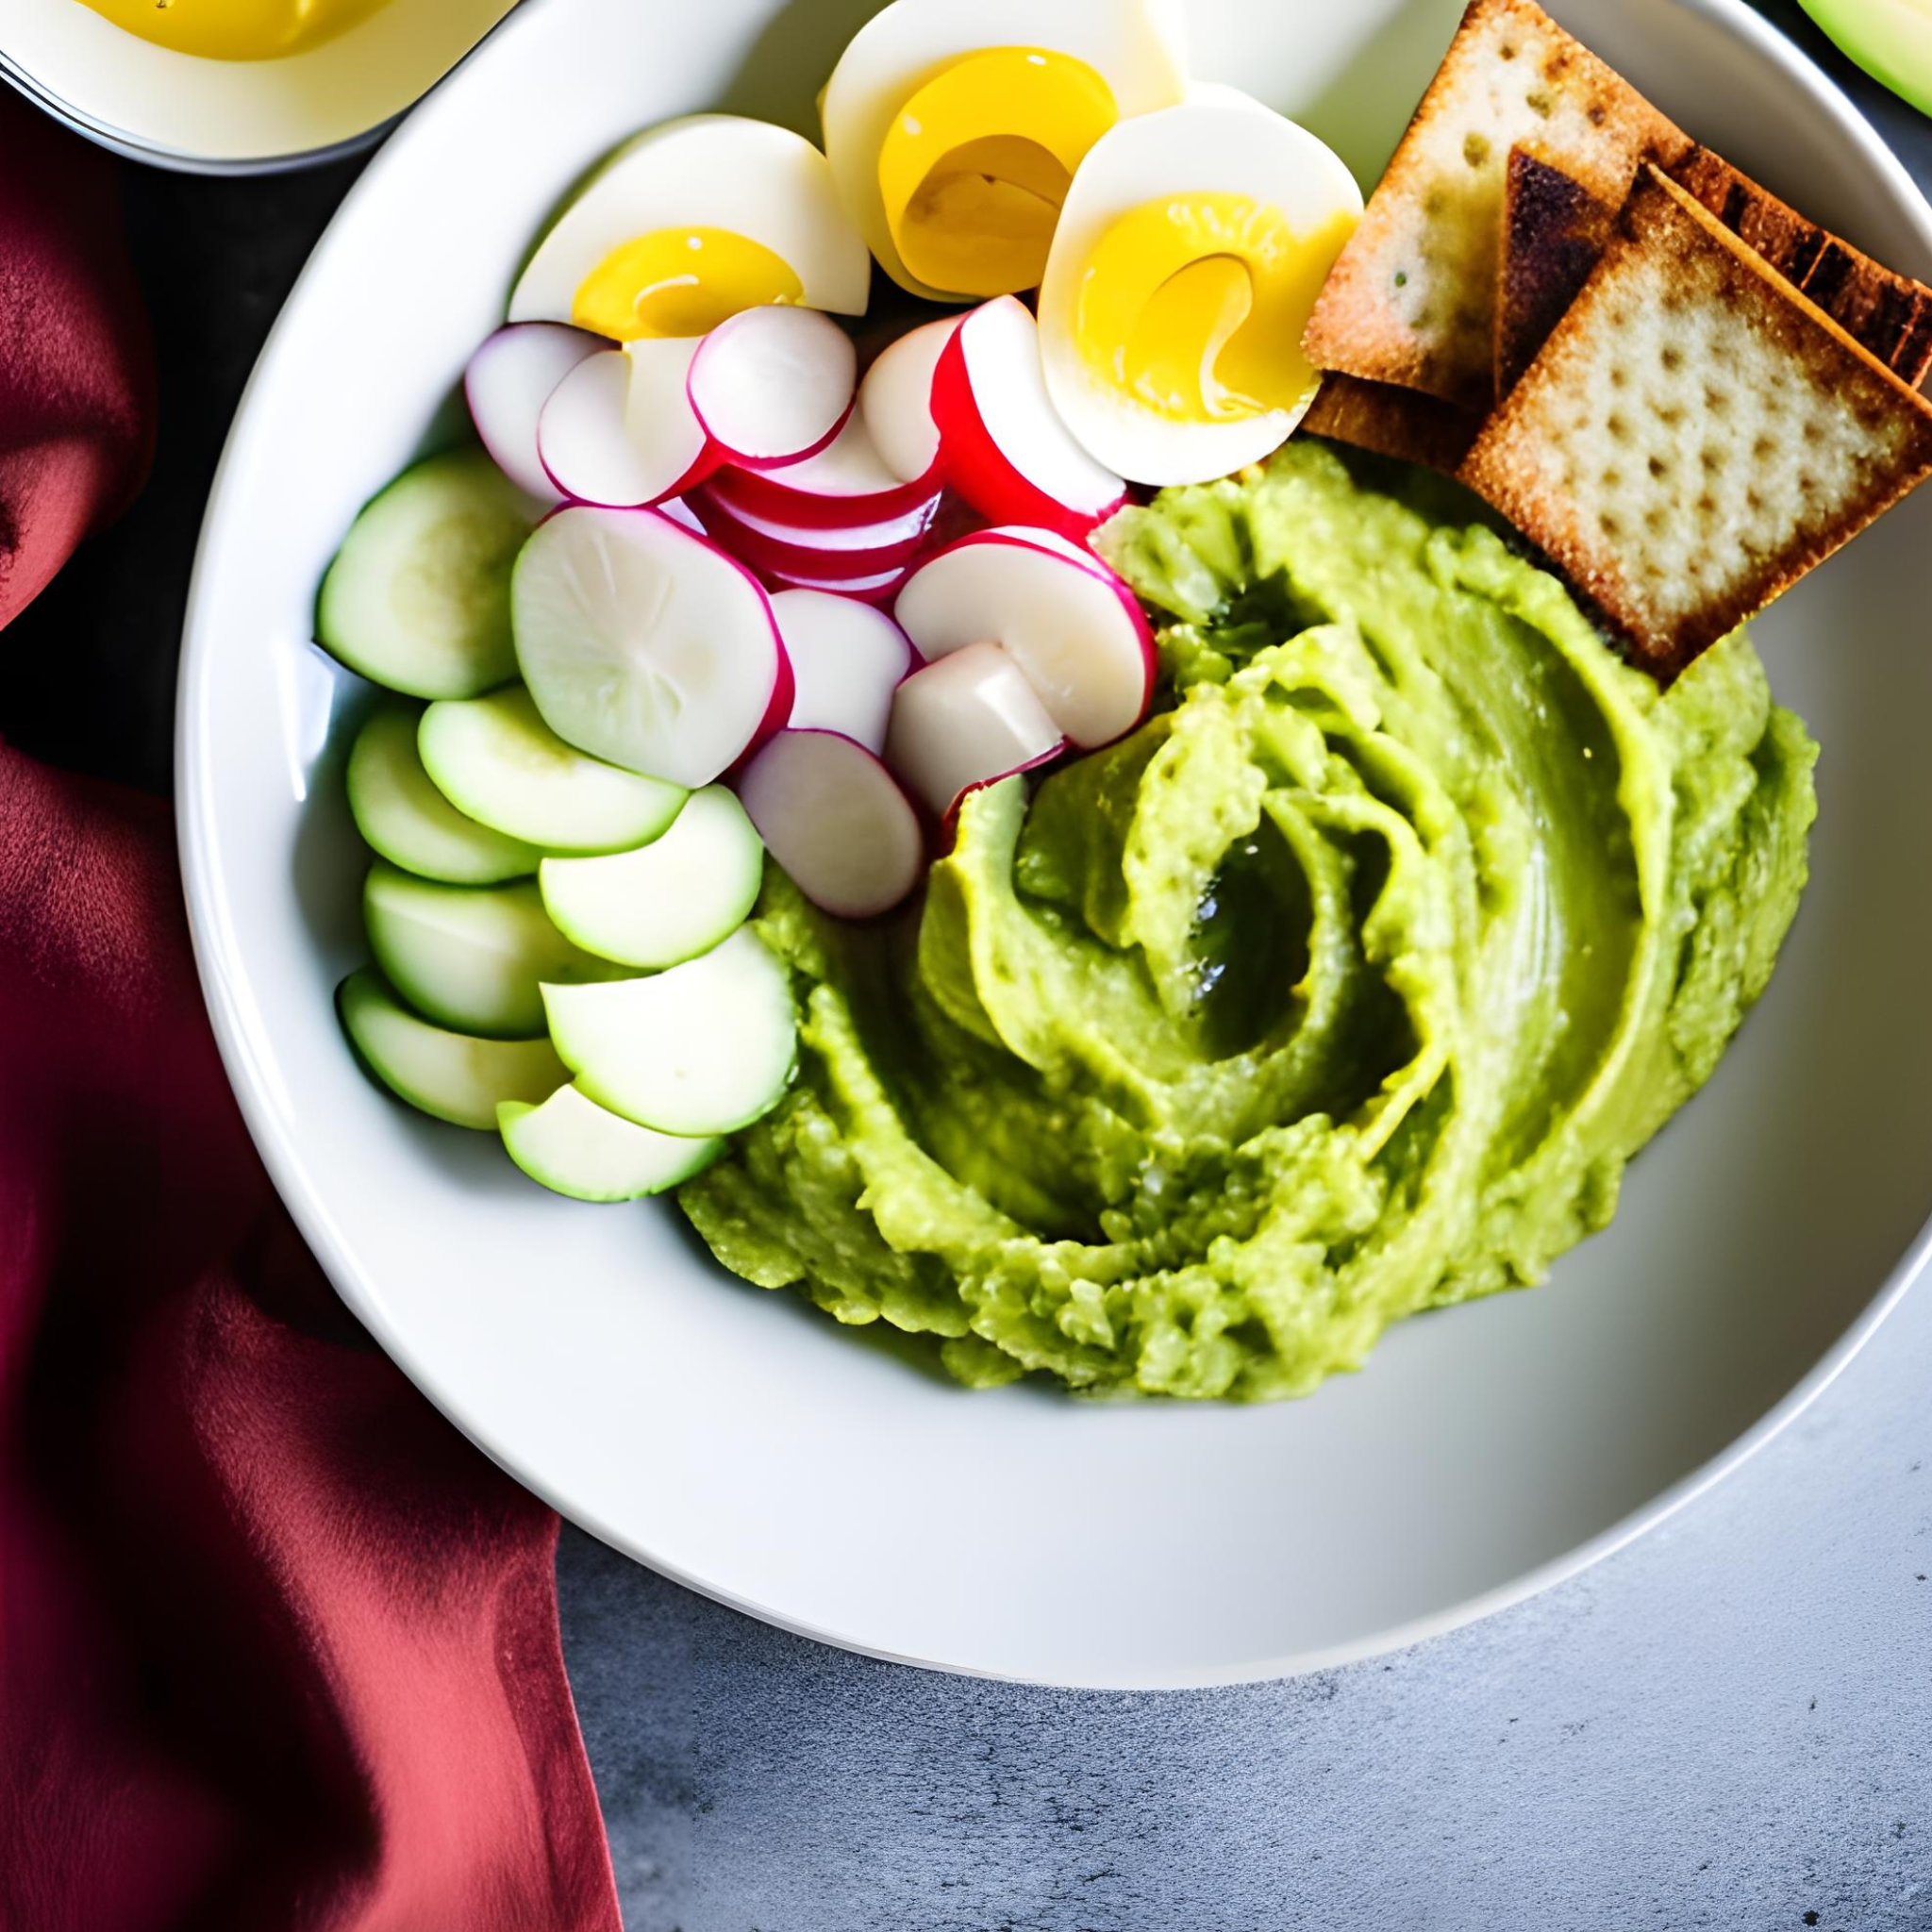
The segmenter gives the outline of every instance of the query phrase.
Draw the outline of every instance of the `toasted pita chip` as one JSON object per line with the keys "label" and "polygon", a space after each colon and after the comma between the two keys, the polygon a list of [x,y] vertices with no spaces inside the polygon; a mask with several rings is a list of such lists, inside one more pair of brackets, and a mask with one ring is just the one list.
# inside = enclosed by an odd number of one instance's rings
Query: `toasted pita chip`
{"label": "toasted pita chip", "polygon": [[1613,233],[1618,211],[1532,148],[1519,144],[1509,154],[1496,315],[1495,391],[1507,396],[1580,291]]}
{"label": "toasted pita chip", "polygon": [[1424,391],[1471,410],[1485,410],[1495,396],[1495,312],[1508,154],[1527,143],[1607,207],[1621,208],[1641,160],[1680,158],[1691,142],[1624,79],[1557,25],[1533,0],[1474,0],[1364,217],[1327,281],[1305,336],[1305,350],[1316,367]]}
{"label": "toasted pita chip", "polygon": [[1339,441],[1386,456],[1454,475],[1468,453],[1481,426],[1481,418],[1423,392],[1341,375],[1329,375],[1301,425],[1301,430]]}
{"label": "toasted pita chip", "polygon": [[1670,170],[1673,177],[1723,224],[1828,314],[1869,351],[1912,387],[1921,387],[1932,366],[1932,291],[1908,276],[1898,275],[1807,220],[1707,148],[1696,148]]}
{"label": "toasted pita chip", "polygon": [[1625,206],[1612,242],[1580,296],[1472,449],[1461,477],[1553,558],[1629,640],[1639,658],[1666,679],[1804,575],[1932,473],[1932,406],[1690,194],[1652,166]]}

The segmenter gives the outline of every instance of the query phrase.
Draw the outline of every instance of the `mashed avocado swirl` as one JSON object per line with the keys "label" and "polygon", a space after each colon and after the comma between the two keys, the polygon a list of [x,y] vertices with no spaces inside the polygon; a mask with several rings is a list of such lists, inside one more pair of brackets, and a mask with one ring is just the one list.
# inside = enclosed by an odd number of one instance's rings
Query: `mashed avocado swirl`
{"label": "mashed avocado swirl", "polygon": [[1667,693],[1615,658],[1567,594],[1432,477],[1349,467],[1325,446],[1298,441],[1251,479],[1174,491],[1108,527],[1100,545],[1149,603],[1166,614],[1163,707],[1132,737],[1046,779],[1030,801],[1022,778],[974,794],[920,905],[891,925],[857,929],[819,916],[774,875],[759,928],[794,969],[804,1009],[802,1074],[789,1098],[680,1198],[720,1260],[756,1284],[799,1288],[835,1318],[941,1337],[947,1368],[978,1386],[1037,1370],[1078,1388],[1257,1401],[1301,1394],[1363,1361],[1386,1324],[1418,1310],[1541,1280],[1553,1258],[1610,1220],[1625,1163],[1703,1082],[1768,979],[1805,881],[1815,748],[1798,720],[1772,706],[1759,662],[1741,633],[1711,651]]}

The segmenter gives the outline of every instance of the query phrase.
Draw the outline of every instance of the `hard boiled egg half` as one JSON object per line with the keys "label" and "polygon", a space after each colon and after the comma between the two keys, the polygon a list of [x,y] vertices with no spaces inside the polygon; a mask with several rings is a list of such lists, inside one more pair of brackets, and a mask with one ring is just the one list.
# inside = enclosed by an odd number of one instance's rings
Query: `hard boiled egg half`
{"label": "hard boiled egg half", "polygon": [[804,138],[785,128],[732,115],[698,115],[660,125],[634,138],[598,170],[542,240],[513,291],[508,320],[568,323],[622,342],[698,337],[744,308],[781,302],[848,314],[863,313],[869,292],[870,261],[865,242],[841,208],[825,158]]}
{"label": "hard boiled egg half", "polygon": [[1311,402],[1320,378],[1299,346],[1318,292],[1362,214],[1362,194],[1344,163],[1313,134],[1229,89],[1201,89],[1186,103],[1120,123],[1094,142],[1076,172],[1060,212],[1039,300],[1040,339],[1048,393],[1069,429],[1098,461],[1132,482],[1161,486],[1208,480],[1265,458],[1285,441]]}
{"label": "hard boiled egg half", "polygon": [[901,287],[930,300],[993,297],[1038,287],[1068,184],[1094,143],[1124,118],[1180,102],[1187,88],[1178,0],[895,0],[862,27],[846,47],[820,100],[826,155],[843,205],[881,264]]}

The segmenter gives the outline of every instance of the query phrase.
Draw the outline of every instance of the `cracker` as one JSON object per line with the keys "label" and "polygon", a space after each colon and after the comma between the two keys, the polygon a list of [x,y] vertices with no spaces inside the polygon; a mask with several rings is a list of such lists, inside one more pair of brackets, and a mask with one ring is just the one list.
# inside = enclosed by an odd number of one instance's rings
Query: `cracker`
{"label": "cracker", "polygon": [[1585,186],[1531,147],[1520,145],[1509,151],[1496,312],[1495,391],[1507,396],[1580,291],[1614,231],[1618,209],[1591,194]]}
{"label": "cracker", "polygon": [[1360,225],[1338,261],[1312,314],[1303,345],[1316,367],[1424,391],[1474,411],[1485,409],[1495,396],[1495,313],[1509,151],[1529,143],[1603,205],[1621,208],[1640,163],[1648,157],[1674,162],[1691,142],[1625,81],[1556,24],[1533,0],[1474,0]]}
{"label": "cracker", "polygon": [[1932,407],[1688,192],[1650,167],[1623,211],[1617,233],[1584,291],[1473,448],[1461,476],[1556,561],[1658,675],[1669,677],[1807,573],[1932,473]]}
{"label": "cracker", "polygon": [[1481,418],[1423,392],[1341,375],[1329,375],[1300,426],[1304,431],[1454,475],[1468,453],[1481,426]]}
{"label": "cracker", "polygon": [[1914,388],[1922,386],[1932,368],[1932,290],[1889,269],[1805,218],[1716,154],[1697,147],[1671,169],[1672,176],[1735,234],[1826,312],[1869,351]]}

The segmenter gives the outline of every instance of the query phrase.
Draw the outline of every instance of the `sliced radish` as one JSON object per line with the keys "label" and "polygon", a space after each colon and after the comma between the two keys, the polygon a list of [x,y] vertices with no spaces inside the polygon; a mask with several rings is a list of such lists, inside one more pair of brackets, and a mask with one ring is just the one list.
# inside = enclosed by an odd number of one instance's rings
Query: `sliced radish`
{"label": "sliced radish", "polygon": [[839,733],[816,729],[788,729],[775,735],[753,758],[739,780],[739,798],[773,857],[809,900],[834,916],[858,919],[876,916],[900,903],[915,887],[924,865],[924,840],[917,817],[898,781],[868,748]]}
{"label": "sliced radish", "polygon": [[858,599],[879,608],[892,603],[905,586],[913,568],[909,562],[876,575],[844,577],[800,575],[786,571],[767,570],[761,574],[773,595],[791,591],[807,591]]}
{"label": "sliced radish", "polygon": [[768,600],[755,577],[715,545],[655,510],[623,510],[572,505],[555,513],[535,531],[519,557],[511,585],[511,611],[518,658],[537,708],[559,738],[612,764],[693,788],[709,783],[789,715],[793,682]]}
{"label": "sliced radish", "polygon": [[781,1099],[796,1064],[796,1017],[789,972],[750,928],[741,928],[718,947],[692,961],[651,976],[595,985],[552,986],[544,989],[552,1042],[584,1096],[641,1125],[673,1135],[704,1136],[732,1132],[758,1119]]}
{"label": "sliced radish", "polygon": [[1091,458],[1065,427],[1049,399],[1041,367],[1038,326],[1032,313],[1010,294],[982,305],[960,323],[937,361],[932,386],[932,412],[940,434],[947,481],[973,507],[993,522],[1036,525],[1077,538],[1118,509],[1127,500],[1124,481]]}
{"label": "sliced radish", "polygon": [[840,732],[877,755],[883,750],[894,690],[920,662],[904,632],[891,617],[874,606],[851,597],[807,590],[788,590],[774,593],[770,602],[793,675],[794,693],[790,722],[792,729]]}
{"label": "sliced radish", "polygon": [[693,510],[680,498],[670,498],[655,506],[658,512],[696,535],[705,536],[704,525]]}
{"label": "sliced radish", "polygon": [[863,577],[908,568],[919,554],[940,498],[887,524],[847,526],[791,525],[735,508],[706,489],[691,497],[705,531],[723,548],[760,574],[784,574],[817,578]]}
{"label": "sliced radish", "polygon": [[924,481],[905,483],[885,466],[858,411],[854,410],[834,441],[823,451],[801,462],[761,472],[725,465],[712,477],[712,492],[730,506],[799,525],[864,525],[884,522],[913,509],[930,498],[933,486]]}
{"label": "sliced radish", "polygon": [[691,486],[717,461],[677,383],[695,345],[680,339],[649,341],[643,358],[608,347],[586,358],[568,373],[544,404],[538,422],[538,445],[543,468],[557,490],[578,502],[621,508],[654,504]]}
{"label": "sliced radish", "polygon": [[708,485],[696,493],[700,503],[708,503],[750,532],[773,543],[825,556],[863,555],[889,552],[909,552],[925,540],[943,498],[940,491],[897,515],[874,522],[844,522],[822,525],[791,521],[737,503]]}
{"label": "sliced radish", "polygon": [[1010,526],[973,533],[925,559],[911,575],[895,605],[895,615],[918,650],[929,660],[991,640],[1002,645],[1024,672],[1067,738],[1082,749],[1108,743],[1141,722],[1151,695],[1157,662],[1152,634],[1132,591],[1101,561],[1050,532]]}
{"label": "sliced radish", "polygon": [[1065,749],[1065,739],[1019,667],[997,643],[980,642],[962,647],[912,674],[895,691],[886,748],[887,765],[939,818],[948,817],[965,791],[1048,761]]}
{"label": "sliced radish", "polygon": [[608,346],[601,338],[567,325],[541,322],[508,325],[491,335],[471,358],[464,375],[465,399],[479,437],[496,464],[512,482],[541,502],[556,502],[560,492],[541,462],[538,448],[538,422],[543,406],[565,376],[581,362]]}
{"label": "sliced radish", "polygon": [[852,411],[857,379],[857,354],[851,339],[826,316],[813,309],[775,305],[748,308],[720,324],[705,337],[690,365],[687,387],[691,409],[713,444],[733,463],[754,470],[803,461],[829,445]]}
{"label": "sliced radish", "polygon": [[868,434],[885,467],[905,483],[936,480],[940,467],[941,433],[933,415],[932,401],[935,368],[958,326],[958,317],[948,317],[918,326],[884,348],[859,384],[858,406]]}

